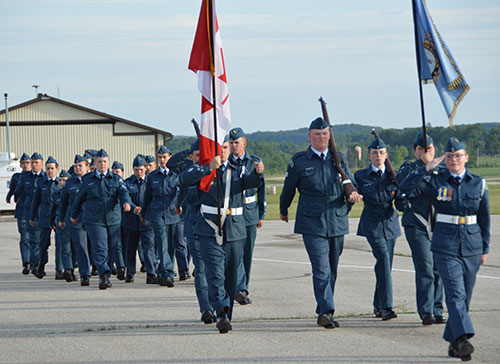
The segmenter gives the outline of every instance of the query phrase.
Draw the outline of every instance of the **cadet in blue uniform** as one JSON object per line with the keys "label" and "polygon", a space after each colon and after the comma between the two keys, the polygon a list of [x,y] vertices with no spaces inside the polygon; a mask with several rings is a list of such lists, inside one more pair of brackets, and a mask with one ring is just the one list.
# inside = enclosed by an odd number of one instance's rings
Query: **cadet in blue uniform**
{"label": "cadet in blue uniform", "polygon": [[[244,214],[246,225],[246,231],[247,235],[244,247],[243,256],[238,269],[238,276],[237,291],[235,299],[240,305],[250,304],[252,301],[249,296],[249,292],[248,288],[249,284],[253,253],[257,231],[257,229],[263,226],[266,210],[266,205],[265,182],[263,182],[258,189],[254,188],[245,190],[243,194]],[[246,137],[242,128],[233,128],[229,133],[230,145],[232,154],[230,158],[239,166],[239,174],[244,174],[253,170],[253,163],[262,161],[258,156],[251,155],[245,151],[246,144]]]}
{"label": "cadet in blue uniform", "polygon": [[122,179],[109,170],[109,158],[107,153],[102,149],[97,153],[95,162],[96,168],[95,172],[85,176],[74,201],[71,212],[71,223],[77,224],[80,211],[83,207],[82,221],[89,235],[92,248],[93,260],[97,267],[99,275],[99,289],[106,289],[112,286],[109,280],[110,272],[110,257],[114,257],[117,251],[120,237],[121,205],[125,211],[130,211],[130,197]]}
{"label": "cadet in blue uniform", "polygon": [[154,156],[146,156],[145,161],[146,159],[147,165],[147,174],[148,174],[154,171],[158,168],[158,164]]}
{"label": "cadet in blue uniform", "polygon": [[220,208],[221,212],[222,236],[218,235],[217,218],[217,184],[213,180],[208,192],[200,191],[201,208],[195,228],[200,244],[200,252],[206,268],[206,274],[208,282],[210,303],[217,313],[217,327],[220,333],[227,333],[231,328],[232,312],[236,290],[237,273],[246,236],[245,220],[243,214],[243,191],[248,188],[258,188],[262,182],[264,167],[263,162],[255,162],[252,172],[241,176],[238,173],[238,167],[229,161],[230,149],[227,135],[226,140],[222,146],[220,156],[214,157],[210,164],[192,166],[183,174],[180,183],[184,185],[194,185],[202,178],[210,175],[215,168],[219,170],[215,173],[220,173],[220,181],[219,190],[221,204]]}
{"label": "cadet in blue uniform", "polygon": [[[147,168],[146,173],[146,177],[151,172],[157,169],[157,164],[156,160],[154,156],[143,156],[144,160],[145,158]],[[141,263],[140,271],[144,273],[145,272],[146,272],[145,264],[145,260],[143,252],[141,240],[139,240],[139,244],[137,250]]]}
{"label": "cadet in blue uniform", "polygon": [[[450,343],[448,353],[452,357],[460,357],[463,361],[470,360],[475,347],[467,340],[474,336],[474,329],[468,312],[477,273],[481,264],[485,263],[489,251],[490,235],[490,218],[488,192],[485,179],[470,173],[465,166],[469,158],[465,145],[454,138],[450,138],[445,149],[445,155],[432,160],[430,153],[424,154],[422,158],[427,165],[410,174],[399,187],[410,199],[423,193],[435,207],[436,218],[431,247],[434,254],[435,262],[443,282],[449,317],[442,337]],[[446,169],[435,169],[444,158],[446,162]]]}
{"label": "cadet in blue uniform", "polygon": [[392,282],[391,272],[395,245],[397,237],[401,235],[398,215],[393,206],[393,199],[402,200],[402,196],[388,174],[384,164],[388,156],[385,143],[379,138],[375,138],[368,147],[368,155],[371,163],[368,168],[357,171],[355,175],[359,193],[363,195],[364,206],[357,230],[357,235],[366,237],[376,260],[375,268],[376,284],[373,302],[375,315],[385,321],[397,317],[396,313],[392,309],[393,305]]}
{"label": "cadet in blue uniform", "polygon": [[[45,164],[46,177],[36,181],[36,189],[33,197],[29,222],[32,227],[37,226],[41,230],[39,247],[40,249],[40,260],[35,273],[34,273],[37,278],[41,279],[46,275],[45,270],[45,266],[48,261],[48,249],[50,245],[50,237],[52,229],[50,221],[50,213],[52,201],[52,194],[59,190],[58,173],[58,162],[50,155]],[[62,279],[63,271],[62,263],[60,258],[59,249],[56,250],[56,279]]]}
{"label": "cadet in blue uniform", "polygon": [[43,170],[43,156],[36,152],[31,155],[31,162],[32,168],[31,172],[22,175],[19,183],[14,192],[14,196],[18,204],[24,201],[22,205],[22,217],[26,222],[30,253],[29,257],[30,261],[31,273],[35,274],[40,258],[40,238],[41,230],[37,225],[33,226],[29,224],[31,212],[31,207],[34,194],[36,187],[36,181],[45,178],[46,174]]}
{"label": "cadet in blue uniform", "polygon": [[[117,249],[116,256],[112,257],[111,256],[113,264],[111,266],[113,275],[117,275],[118,279],[123,280],[125,279],[125,264],[127,260],[127,248],[126,244],[127,242],[126,231],[121,226],[120,231],[120,242]],[[124,167],[122,163],[118,161],[114,161],[111,167],[112,172],[120,176],[123,181],[124,177]],[[122,210],[122,220],[124,213]]]}
{"label": "cadet in blue uniform", "polygon": [[141,241],[143,249],[145,265],[147,275],[146,284],[157,284],[154,263],[154,234],[153,229],[150,223],[142,224],[139,216],[142,208],[146,185],[147,178],[145,174],[147,169],[147,164],[144,158],[138,155],[133,159],[133,174],[124,181],[131,198],[131,211],[123,213],[122,228],[126,230],[127,244],[127,273],[125,282],[129,283],[134,281],[134,276],[136,272],[136,257],[139,241]]}
{"label": "cadet in blue uniform", "polygon": [[[412,258],[415,270],[416,293],[417,309],[423,325],[429,325],[435,323],[445,323],[446,319],[443,315],[443,290],[442,281],[435,265],[433,255],[431,251],[431,243],[429,231],[430,223],[431,203],[422,195],[407,199],[402,219],[402,224],[404,228],[406,238],[412,252]],[[425,165],[421,157],[425,152],[425,142],[422,130],[418,135],[414,143],[414,151],[416,158],[414,162],[407,161],[401,167],[397,175],[398,182],[401,183],[409,174]],[[427,135],[427,151],[433,160],[435,151],[432,138]]]}
{"label": "cadet in blue uniform", "polygon": [[[14,216],[17,220],[18,231],[20,235],[20,249],[23,269],[22,272],[25,275],[29,274],[30,270],[30,252],[27,225],[27,220],[23,216],[23,212],[24,196],[22,196],[22,200],[16,201]],[[20,165],[22,172],[13,174],[9,185],[9,190],[6,197],[6,202],[10,204],[15,191],[21,180],[21,175],[31,172],[31,160],[29,155],[24,152],[20,159]]]}
{"label": "cadet in blue uniform", "polygon": [[196,234],[195,225],[200,217],[200,207],[201,205],[198,187],[197,185],[184,185],[183,182],[182,172],[191,166],[186,166],[183,161],[187,153],[192,163],[198,168],[199,152],[199,139],[191,144],[190,148],[187,152],[183,151],[176,154],[171,158],[167,164],[170,168],[174,169],[174,165],[180,172],[179,180],[181,184],[176,203],[176,212],[180,213],[182,208],[184,215],[184,236],[186,237],[190,256],[192,257],[195,268],[193,272],[196,295],[198,300],[201,314],[201,321],[206,324],[210,324],[216,322],[216,318],[214,314],[214,310],[210,303],[208,293],[208,286],[205,269],[205,264],[203,261],[200,250],[200,242]]}
{"label": "cadet in blue uniform", "polygon": [[174,287],[174,269],[175,253],[173,236],[175,231],[175,224],[179,222],[180,218],[175,212],[175,201],[177,190],[178,180],[176,174],[168,169],[166,165],[171,155],[171,151],[163,145],[158,149],[158,156],[159,168],[148,175],[144,199],[141,214],[144,224],[147,220],[152,224],[155,236],[156,252],[159,256],[158,281],[161,286]]}
{"label": "cadet in blue uniform", "polygon": [[71,211],[73,204],[82,182],[82,177],[88,173],[89,169],[89,163],[87,159],[77,154],[74,159],[73,169],[75,174],[66,181],[61,193],[61,204],[59,213],[60,217],[59,226],[62,229],[67,230],[70,237],[73,252],[78,266],[80,277],[80,282],[81,286],[89,286],[89,280],[91,275],[90,266],[90,261],[88,249],[87,234],[82,223],[82,210],[77,218],[78,223],[73,224],[70,219]]}
{"label": "cadet in blue uniform", "polygon": [[63,270],[63,278],[68,282],[77,281],[73,271],[73,257],[69,232],[68,230],[64,230],[60,225],[61,221],[60,210],[62,193],[65,183],[71,176],[64,168],[59,175],[58,182],[59,188],[52,193],[51,200],[50,221],[50,225],[53,230],[55,230],[56,260],[60,260]]}
{"label": "cadet in blue uniform", "polygon": [[340,325],[333,317],[335,309],[334,302],[334,291],[337,274],[338,261],[343,249],[344,235],[349,233],[348,220],[348,213],[352,203],[360,202],[361,196],[356,192],[352,192],[347,201],[344,194],[343,183],[355,183],[346,160],[341,154],[342,167],[351,181],[342,181],[336,169],[334,168],[328,147],[330,136],[329,124],[321,118],[317,118],[310,123],[308,135],[312,145],[305,151],[297,153],[293,156],[288,166],[283,188],[280,198],[280,219],[288,223],[288,210],[298,189],[300,194],[294,230],[295,233],[302,234],[304,242],[312,267],[314,293],[317,304],[316,311],[318,315],[317,325],[327,328],[333,328]]}

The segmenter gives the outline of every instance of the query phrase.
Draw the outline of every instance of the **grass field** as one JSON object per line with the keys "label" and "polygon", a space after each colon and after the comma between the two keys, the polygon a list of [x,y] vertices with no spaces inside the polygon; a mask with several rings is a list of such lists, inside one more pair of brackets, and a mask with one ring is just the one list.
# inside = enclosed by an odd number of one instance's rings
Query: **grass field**
{"label": "grass field", "polygon": [[[267,209],[266,220],[279,220],[279,197],[281,193],[282,187],[280,184],[276,189],[276,195],[267,194]],[[491,214],[500,215],[500,185],[491,185],[488,187],[489,191],[490,210]],[[363,207],[363,202],[354,205],[349,215],[351,217],[360,217]],[[297,205],[298,199],[298,193],[297,193],[291,206],[289,209],[289,219],[295,219]],[[281,182],[272,179],[271,184],[277,185]]]}

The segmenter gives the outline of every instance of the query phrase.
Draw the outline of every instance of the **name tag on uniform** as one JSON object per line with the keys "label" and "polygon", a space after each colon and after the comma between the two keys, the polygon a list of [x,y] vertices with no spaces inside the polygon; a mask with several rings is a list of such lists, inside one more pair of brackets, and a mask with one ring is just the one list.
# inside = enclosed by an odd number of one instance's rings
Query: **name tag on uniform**
{"label": "name tag on uniform", "polygon": [[453,192],[453,188],[449,186],[442,186],[438,188],[437,200],[440,201],[450,201],[452,200]]}

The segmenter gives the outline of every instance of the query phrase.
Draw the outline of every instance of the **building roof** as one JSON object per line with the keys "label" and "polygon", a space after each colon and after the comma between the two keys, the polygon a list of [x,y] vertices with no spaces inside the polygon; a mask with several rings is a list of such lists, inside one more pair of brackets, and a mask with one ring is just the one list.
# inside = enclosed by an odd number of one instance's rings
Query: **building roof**
{"label": "building roof", "polygon": [[[53,102],[83,112],[79,117],[69,119],[65,118],[59,119],[52,119],[37,120],[36,117],[30,117],[29,120],[9,119],[9,123],[13,125],[33,125],[41,123],[46,125],[55,124],[81,124],[104,123],[110,123],[114,124],[118,122],[124,123],[140,129],[144,129],[152,133],[164,134],[166,140],[172,139],[173,135],[169,132],[138,123],[102,112],[95,110],[44,94],[39,93],[37,97],[22,103],[9,107],[9,117],[13,111],[42,102]],[[5,109],[0,110],[0,125],[5,125]]]}

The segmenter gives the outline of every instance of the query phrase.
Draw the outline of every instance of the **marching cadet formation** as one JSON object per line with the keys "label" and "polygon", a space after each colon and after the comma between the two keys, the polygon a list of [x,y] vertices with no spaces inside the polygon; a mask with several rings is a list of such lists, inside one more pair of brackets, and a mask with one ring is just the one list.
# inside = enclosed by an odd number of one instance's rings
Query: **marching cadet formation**
{"label": "marching cadet formation", "polygon": [[[76,154],[72,168],[59,172],[58,162],[51,156],[45,162],[39,153],[23,154],[20,160],[22,171],[12,177],[7,201],[15,198],[23,273],[31,273],[41,280],[45,275],[51,231],[55,231],[56,257],[56,278],[71,282],[77,280],[74,268],[78,267],[81,286],[89,286],[93,265],[99,277],[99,289],[111,288],[111,274],[128,283],[134,282],[137,253],[141,261],[141,271],[146,273],[146,283],[174,288],[175,264],[176,259],[179,280],[190,279],[189,264],[191,258],[195,268],[193,274],[202,323],[215,323],[220,333],[230,332],[234,302],[244,305],[252,303],[249,287],[253,251],[257,229],[263,226],[266,210],[264,166],[259,158],[246,152],[246,136],[241,128],[233,128],[226,137],[220,153],[209,164],[198,165],[199,139],[189,149],[173,155],[164,145],[157,152],[157,158],[138,154],[132,162],[133,174],[124,180],[122,164],[115,161],[110,168],[110,158],[104,150],[89,150],[82,156]],[[364,205],[356,234],[366,237],[375,259],[374,269],[376,281],[373,303],[374,315],[385,321],[395,318],[391,271],[396,241],[401,232],[397,210],[403,212],[402,225],[411,250],[415,271],[417,309],[423,325],[446,324],[443,337],[449,343],[448,355],[467,361],[475,349],[469,340],[475,332],[468,312],[476,276],[489,251],[490,225],[488,190],[484,179],[469,172],[465,165],[468,160],[466,145],[450,137],[443,156],[434,159],[435,150],[432,138],[420,132],[414,143],[415,162],[404,162],[397,175],[390,175],[386,167],[388,160],[387,145],[377,136],[368,147],[369,167],[352,175],[345,157],[339,153],[340,163],[347,179],[339,174],[328,146],[331,129],[326,121],[318,117],[310,125],[308,135],[312,145],[291,157],[280,198],[280,219],[288,223],[288,210],[298,189],[299,197],[294,232],[302,235],[311,264],[318,326],[332,328],[341,326],[335,318],[334,292],[340,258],[349,229],[348,214],[354,204],[362,200]],[[208,176],[214,179],[207,192],[198,188],[199,180]],[[352,183],[357,189],[346,197],[343,185]],[[449,317],[443,315],[443,289]]]}

